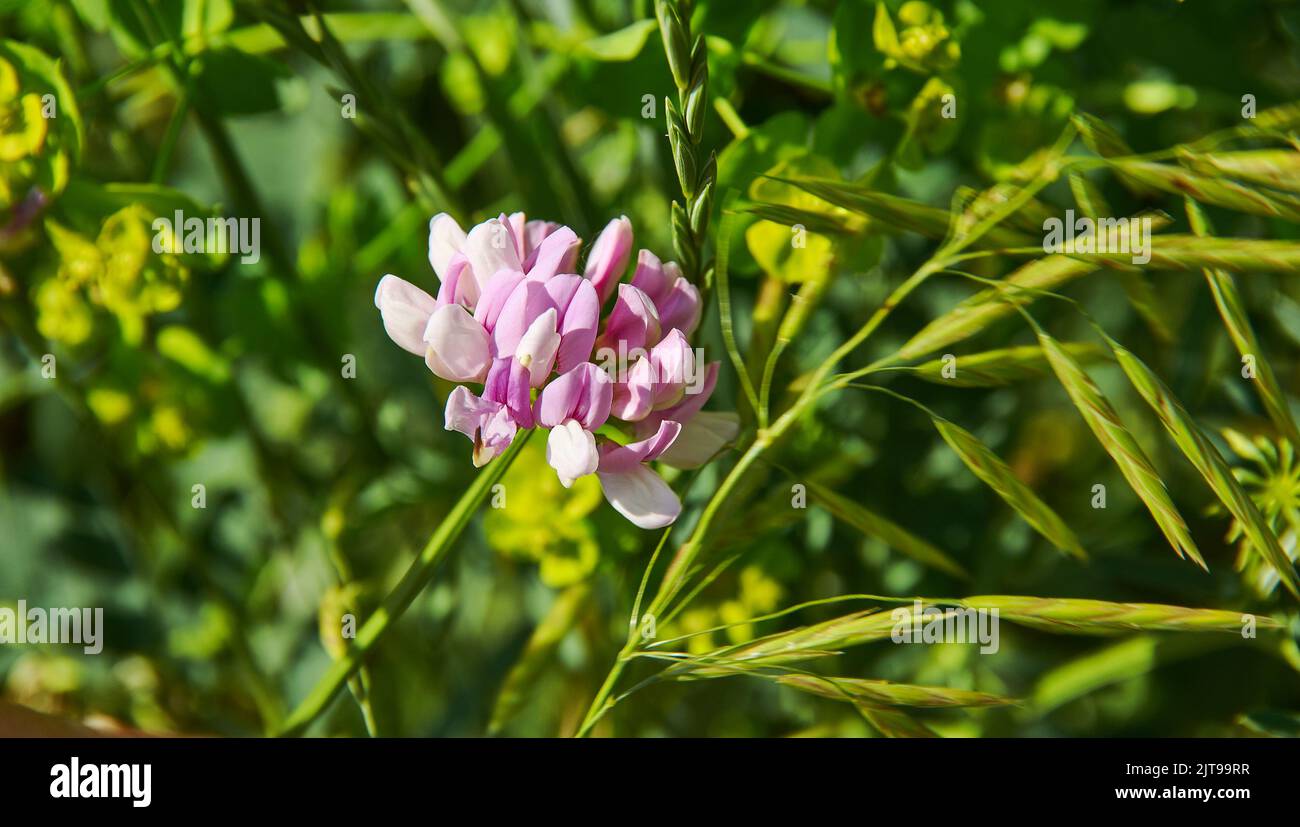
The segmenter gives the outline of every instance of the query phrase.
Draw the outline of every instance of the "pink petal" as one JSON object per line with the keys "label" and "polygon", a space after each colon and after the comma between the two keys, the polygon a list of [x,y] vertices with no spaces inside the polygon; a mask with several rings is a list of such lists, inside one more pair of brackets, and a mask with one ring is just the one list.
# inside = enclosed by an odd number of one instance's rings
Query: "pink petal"
{"label": "pink petal", "polygon": [[678,329],[689,338],[699,324],[701,313],[700,293],[696,287],[684,278],[676,280],[666,294],[655,302],[659,313],[662,330]]}
{"label": "pink petal", "polygon": [[468,259],[462,253],[456,253],[449,262],[438,293],[437,300],[439,305],[450,304],[460,304],[472,312],[479,301],[480,291],[478,284],[469,273]]}
{"label": "pink petal", "polygon": [[647,294],[654,301],[658,304],[660,297],[668,291],[672,285],[659,258],[647,249],[641,249],[638,254],[637,265],[630,283]]}
{"label": "pink petal", "polygon": [[492,332],[495,328],[502,309],[509,298],[516,288],[525,278],[522,272],[502,269],[492,276],[477,303],[474,312],[474,318],[482,324],[487,331]]}
{"label": "pink petal", "polygon": [[649,414],[653,406],[654,383],[653,378],[653,366],[649,358],[641,358],[628,370],[626,382],[614,383],[611,412],[615,417],[630,422],[642,419]]}
{"label": "pink petal", "polygon": [[532,428],[534,424],[531,395],[531,377],[528,369],[516,359],[510,359],[506,397],[506,406],[516,424],[523,428]]}
{"label": "pink petal", "polygon": [[597,238],[588,256],[584,276],[592,281],[603,304],[613,292],[627,265],[633,241],[632,223],[624,216],[609,222]]}
{"label": "pink petal", "polygon": [[[593,284],[575,275],[576,289],[571,299],[562,310],[560,327],[561,343],[555,368],[559,371],[564,371],[589,359],[596,340],[600,314],[599,299]],[[547,284],[553,283],[564,277],[558,277]]]}
{"label": "pink petal", "polygon": [[498,315],[492,334],[497,356],[513,356],[520,340],[533,322],[548,309],[555,307],[542,283],[525,278],[510,294]]}
{"label": "pink petal", "polygon": [[629,470],[641,463],[653,460],[669,448],[680,433],[681,424],[671,421],[663,421],[653,436],[627,445],[607,444],[601,447],[600,472],[620,473]]}
{"label": "pink petal", "polygon": [[506,402],[509,386],[510,367],[514,359],[510,357],[495,358],[490,365],[484,384],[483,398],[502,404]]}
{"label": "pink petal", "polygon": [[580,276],[572,274],[559,274],[545,281],[545,288],[553,303],[559,312],[561,320],[563,320],[565,312],[574,299],[579,289],[583,284],[590,288],[590,283]]}
{"label": "pink petal", "polygon": [[606,422],[609,416],[612,394],[612,382],[607,375],[594,364],[584,362],[554,380],[541,391],[535,404],[537,422],[544,427],[554,428],[569,419],[575,419],[587,430],[594,431]]}
{"label": "pink petal", "polygon": [[594,370],[588,369],[588,390],[574,410],[574,416],[586,428],[593,431],[605,424],[609,417],[612,397],[613,383],[606,373],[593,365]]}
{"label": "pink petal", "polygon": [[500,403],[478,398],[463,386],[457,386],[449,396],[445,413],[445,428],[465,434],[474,443],[473,460],[476,467],[480,467],[504,450],[512,442],[517,428],[505,407]]}
{"label": "pink petal", "polygon": [[716,386],[720,362],[715,361],[707,365],[702,382],[696,387],[686,387],[682,402],[668,408],[654,411],[637,425],[637,436],[645,436],[662,422],[668,420],[685,423],[691,420],[708,400]]}
{"label": "pink petal", "polygon": [[502,213],[496,219],[505,229],[509,243],[514,249],[516,256],[521,263],[523,259],[522,246],[522,238],[518,235],[517,230],[521,230],[524,224],[523,213],[516,213],[512,216]]}
{"label": "pink petal", "polygon": [[[526,222],[522,236],[524,244],[524,260],[525,270],[531,269],[536,259],[538,249],[542,241],[561,226],[552,222],[536,220]],[[564,270],[568,271],[572,269],[572,264]]]}
{"label": "pink petal", "polygon": [[656,408],[670,407],[680,402],[685,393],[688,379],[693,377],[695,372],[695,354],[681,331],[673,329],[651,350],[650,357],[653,376],[653,392],[652,405]]}
{"label": "pink petal", "polygon": [[567,227],[561,227],[545,238],[538,249],[534,262],[528,270],[528,277],[542,281],[546,281],[560,273],[567,272],[565,266],[571,267],[581,243],[575,233]]}
{"label": "pink petal", "polygon": [[619,285],[617,299],[607,321],[605,330],[600,339],[601,345],[622,353],[651,347],[659,341],[661,331],[659,317],[654,304],[643,291],[630,285]]}
{"label": "pink petal", "polygon": [[502,408],[490,416],[484,423],[481,429],[479,442],[476,446],[471,459],[476,467],[481,467],[509,447],[517,431],[517,426],[507,410]]}
{"label": "pink petal", "polygon": [[511,231],[512,237],[516,243],[518,254],[521,262],[525,261],[528,251],[525,232],[526,232],[527,223],[525,213],[521,212],[515,212],[508,215],[508,221]]}
{"label": "pink petal", "polygon": [[426,349],[423,339],[423,334],[431,316],[438,307],[436,300],[425,291],[396,276],[389,274],[383,277],[377,285],[374,301],[380,312],[386,332],[393,341],[408,352],[423,356]]}
{"label": "pink petal", "polygon": [[445,410],[444,424],[446,430],[460,432],[474,441],[484,421],[503,407],[500,403],[480,398],[476,396],[464,386],[456,386],[449,396]]}

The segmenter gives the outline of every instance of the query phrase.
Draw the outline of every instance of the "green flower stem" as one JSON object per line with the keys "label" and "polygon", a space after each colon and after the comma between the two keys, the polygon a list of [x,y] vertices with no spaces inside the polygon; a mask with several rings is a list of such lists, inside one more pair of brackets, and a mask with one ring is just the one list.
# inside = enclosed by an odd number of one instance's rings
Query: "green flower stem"
{"label": "green flower stem", "polygon": [[498,482],[532,435],[533,430],[526,430],[517,435],[511,446],[481,472],[432,535],[422,551],[373,615],[368,618],[347,650],[318,681],[316,685],[289,717],[277,734],[283,736],[298,736],[321,715],[353,675],[357,673],[373,648],[434,577],[437,569],[494,485]]}

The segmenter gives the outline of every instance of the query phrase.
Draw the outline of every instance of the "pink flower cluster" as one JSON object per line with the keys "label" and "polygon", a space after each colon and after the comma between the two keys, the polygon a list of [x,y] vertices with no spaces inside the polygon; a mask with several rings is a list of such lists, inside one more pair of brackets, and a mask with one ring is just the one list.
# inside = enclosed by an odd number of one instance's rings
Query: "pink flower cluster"
{"label": "pink flower cluster", "polygon": [[[576,270],[582,242],[570,228],[513,214],[487,220],[465,232],[450,215],[440,214],[430,221],[429,260],[441,283],[436,297],[394,275],[383,276],[374,296],[388,334],[397,345],[421,357],[436,376],[459,383],[447,399],[445,428],[463,433],[473,442],[474,465],[482,466],[507,448],[520,429],[548,428],[547,458],[564,486],[594,472],[612,506],[642,529],[671,525],[681,511],[680,499],[646,464],[654,459],[683,469],[699,466],[735,437],[739,426],[734,414],[700,412],[717,382],[718,362],[702,365],[688,342],[700,319],[700,295],[674,262],[663,263],[648,250],[640,250],[631,283],[621,283],[633,245],[632,225],[625,216],[611,221],[596,239],[580,276]],[[613,419],[616,431],[634,440],[626,445],[595,433]],[[602,306],[612,304],[602,326]],[[483,385],[478,395],[468,385]]]}

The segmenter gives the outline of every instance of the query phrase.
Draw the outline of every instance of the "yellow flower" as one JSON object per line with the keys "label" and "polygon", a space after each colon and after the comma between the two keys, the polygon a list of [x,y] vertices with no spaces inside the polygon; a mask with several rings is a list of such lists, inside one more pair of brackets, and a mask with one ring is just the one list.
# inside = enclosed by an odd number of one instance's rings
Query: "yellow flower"
{"label": "yellow flower", "polygon": [[34,299],[37,310],[37,327],[43,337],[73,346],[83,342],[89,337],[93,329],[93,319],[91,309],[74,286],[58,278],[45,280],[35,290]]}
{"label": "yellow flower", "polygon": [[493,548],[507,555],[539,563],[541,579],[551,587],[560,588],[584,579],[594,570],[599,559],[600,545],[585,517],[600,504],[602,496],[599,484],[594,475],[579,478],[568,490],[563,487],[546,460],[544,443],[534,439],[520,454],[502,480],[502,488],[495,494],[485,520],[486,533]]}
{"label": "yellow flower", "polygon": [[[176,309],[183,297],[183,288],[189,277],[189,271],[175,255],[152,253],[151,214],[140,205],[131,205],[112,214],[104,222],[94,242],[50,219],[45,222],[47,233],[60,261],[56,278],[46,281],[38,290],[37,305],[42,309],[42,331],[49,337],[71,345],[84,341],[90,334],[89,326],[70,327],[57,314],[68,310],[67,303],[74,300],[84,308],[77,290],[82,288],[91,303],[104,307],[117,317],[127,342],[137,343],[143,335],[143,320],[151,315]],[[78,322],[91,318],[86,309]],[[56,316],[48,320],[44,318],[47,311]]]}

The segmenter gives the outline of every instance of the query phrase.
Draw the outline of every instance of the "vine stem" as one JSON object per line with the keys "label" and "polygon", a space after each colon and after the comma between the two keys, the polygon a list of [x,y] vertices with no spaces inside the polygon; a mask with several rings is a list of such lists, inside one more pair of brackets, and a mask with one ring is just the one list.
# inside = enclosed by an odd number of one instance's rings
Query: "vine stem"
{"label": "vine stem", "polygon": [[532,435],[532,429],[519,434],[508,449],[483,470],[433,533],[420,554],[413,562],[380,607],[367,619],[342,657],[336,660],[285,722],[277,734],[281,736],[298,736],[321,715],[349,680],[358,672],[373,648],[434,577],[439,565],[448,554],[482,502],[500,479]]}

